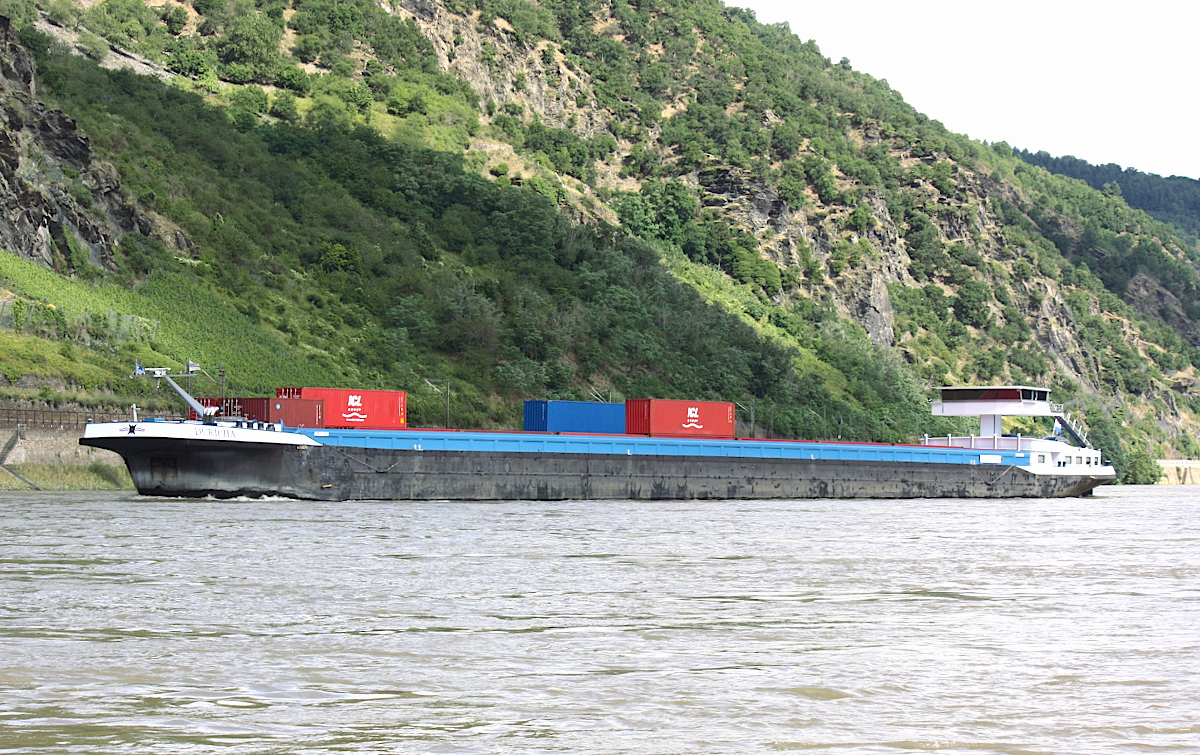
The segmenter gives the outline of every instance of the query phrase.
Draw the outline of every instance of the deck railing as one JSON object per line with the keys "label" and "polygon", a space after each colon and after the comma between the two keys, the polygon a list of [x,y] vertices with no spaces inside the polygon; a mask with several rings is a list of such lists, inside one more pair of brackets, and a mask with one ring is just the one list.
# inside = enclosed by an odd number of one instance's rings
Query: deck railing
{"label": "deck railing", "polygon": [[921,440],[921,445],[938,446],[945,446],[968,449],[1026,451],[1033,450],[1033,443],[1041,439],[1036,437],[1018,436],[926,436]]}

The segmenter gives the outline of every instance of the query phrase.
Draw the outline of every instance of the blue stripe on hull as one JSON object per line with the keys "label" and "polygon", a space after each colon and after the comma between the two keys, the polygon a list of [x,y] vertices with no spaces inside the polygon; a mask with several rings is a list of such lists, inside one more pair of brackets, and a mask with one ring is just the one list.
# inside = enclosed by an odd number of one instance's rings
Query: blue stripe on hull
{"label": "blue stripe on hull", "polygon": [[1012,451],[976,450],[941,447],[801,441],[687,439],[632,436],[600,436],[521,433],[457,432],[430,430],[382,431],[288,428],[288,432],[294,432],[311,437],[323,444],[337,447],[431,451],[640,455],[655,456],[718,457],[964,464],[980,464],[981,454],[991,457],[988,463],[1006,465],[1029,466],[1030,454]]}

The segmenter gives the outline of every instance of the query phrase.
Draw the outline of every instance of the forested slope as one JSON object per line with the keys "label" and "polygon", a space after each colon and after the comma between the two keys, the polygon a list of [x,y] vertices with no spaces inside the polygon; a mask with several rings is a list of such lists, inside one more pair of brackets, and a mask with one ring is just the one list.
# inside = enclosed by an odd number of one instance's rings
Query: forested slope
{"label": "forested slope", "polygon": [[1095,165],[1071,156],[1055,157],[1044,151],[1032,152],[1026,150],[1019,150],[1014,153],[1027,163],[1044,168],[1053,173],[1085,181],[1091,187],[1111,194],[1117,192],[1130,206],[1143,210],[1158,219],[1173,225],[1193,241],[1200,237],[1200,180],[1179,176],[1164,177],[1113,164]]}
{"label": "forested slope", "polygon": [[[1195,253],[1165,225],[1108,194],[1027,165],[1003,145],[986,146],[949,132],[912,108],[885,82],[823,58],[817,45],[720,3],[402,2],[387,10],[368,2],[142,4],[137,0],[107,0],[91,7],[5,3],[37,63],[36,100],[63,111],[88,141],[88,167],[64,164],[25,121],[7,124],[16,157],[13,177],[121,230],[108,241],[63,231],[42,256],[11,250],[108,294],[116,313],[151,318],[116,295],[144,295],[171,319],[167,290],[207,300],[219,336],[186,349],[176,341],[73,336],[68,319],[41,332],[113,366],[107,378],[75,378],[76,385],[133,391],[115,372],[123,357],[236,362],[241,342],[261,341],[275,361],[243,357],[229,377],[236,390],[257,391],[318,375],[323,382],[405,388],[412,393],[415,422],[437,423],[439,400],[424,379],[452,379],[458,425],[514,426],[521,397],[660,396],[736,399],[776,435],[899,440],[945,429],[928,418],[925,388],[947,382],[1046,383],[1086,416],[1095,437],[1119,464],[1129,452],[1197,454],[1192,384],[1200,339]],[[159,78],[100,68],[116,56],[98,37],[144,56]],[[27,274],[11,296],[69,311],[50,285]],[[13,333],[8,350],[34,349]]]}

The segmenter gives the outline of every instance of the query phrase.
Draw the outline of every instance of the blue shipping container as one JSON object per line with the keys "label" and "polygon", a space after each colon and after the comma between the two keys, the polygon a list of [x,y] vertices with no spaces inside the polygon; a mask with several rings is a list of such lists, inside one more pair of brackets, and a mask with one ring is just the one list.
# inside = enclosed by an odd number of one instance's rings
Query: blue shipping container
{"label": "blue shipping container", "polygon": [[625,404],[619,403],[585,402],[549,400],[525,401],[524,412],[524,431],[584,433],[625,434]]}

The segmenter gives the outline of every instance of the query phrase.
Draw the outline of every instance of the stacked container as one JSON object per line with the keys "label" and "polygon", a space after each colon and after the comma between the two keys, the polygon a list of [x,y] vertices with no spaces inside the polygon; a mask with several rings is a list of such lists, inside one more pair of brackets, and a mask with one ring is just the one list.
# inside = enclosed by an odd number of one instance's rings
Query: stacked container
{"label": "stacked container", "polygon": [[625,402],[626,420],[626,430],[627,434],[669,437],[691,437],[731,439],[735,438],[735,411],[733,403],[656,399],[630,399]]}
{"label": "stacked container", "polygon": [[324,400],[318,399],[284,398],[268,399],[269,420],[273,423],[282,422],[286,427],[311,428],[318,428],[325,427],[324,420]]}
{"label": "stacked container", "polygon": [[[263,398],[243,397],[211,398],[196,398],[202,406],[221,408],[216,416],[220,418],[239,418],[253,421],[275,423],[282,421],[286,427],[323,427],[323,400],[315,399],[285,398]],[[193,410],[191,419],[199,419]]]}
{"label": "stacked container", "polygon": [[390,430],[405,429],[407,425],[406,408],[406,392],[395,391],[302,387],[302,388],[277,388],[277,398],[319,399],[324,401],[324,426],[329,428]]}
{"label": "stacked container", "polygon": [[524,430],[531,431],[569,433],[624,434],[626,425],[626,410],[624,404],[614,403],[542,400],[531,400],[524,403]]}

